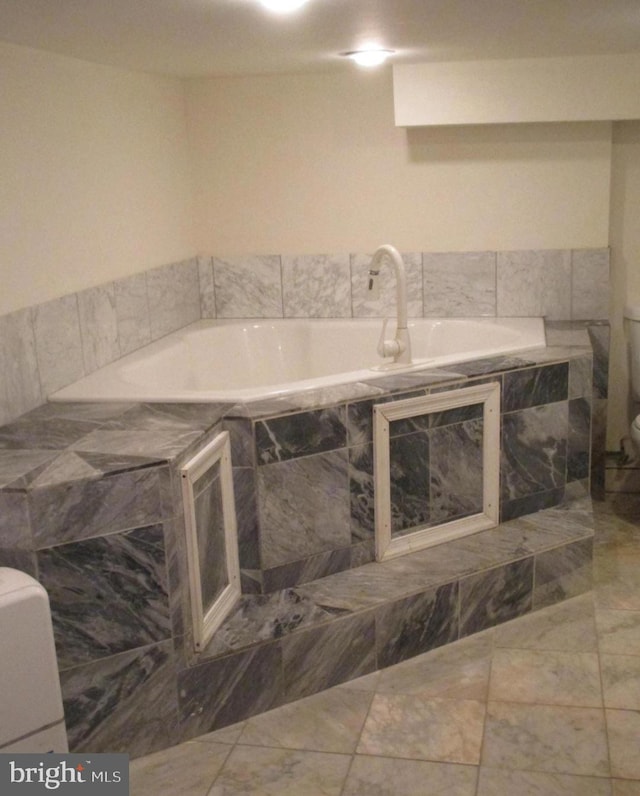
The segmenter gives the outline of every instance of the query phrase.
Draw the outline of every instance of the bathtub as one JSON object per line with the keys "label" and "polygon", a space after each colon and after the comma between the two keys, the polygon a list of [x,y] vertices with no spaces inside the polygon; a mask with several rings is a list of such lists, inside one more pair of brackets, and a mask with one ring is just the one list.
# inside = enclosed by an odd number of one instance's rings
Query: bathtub
{"label": "bathtub", "polygon": [[[542,318],[448,318],[444,319],[414,319],[409,322],[413,359],[412,365],[397,367],[377,356],[376,349],[381,327],[380,319],[305,319],[249,321],[202,320],[164,337],[110,364],[49,396],[52,401],[222,402],[244,402],[316,388],[366,381],[388,372],[397,373],[420,369],[449,367],[461,362],[493,355],[502,355],[546,346],[544,324]],[[393,322],[388,330],[393,337]]]}

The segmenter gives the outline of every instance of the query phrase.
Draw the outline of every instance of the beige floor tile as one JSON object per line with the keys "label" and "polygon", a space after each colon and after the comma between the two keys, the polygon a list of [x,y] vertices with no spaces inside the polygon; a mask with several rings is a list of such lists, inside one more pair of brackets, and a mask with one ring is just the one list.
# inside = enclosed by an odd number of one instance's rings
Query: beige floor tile
{"label": "beige floor tile", "polygon": [[597,650],[597,638],[592,594],[587,594],[541,610],[507,623],[494,629],[496,646],[530,649],[591,652]]}
{"label": "beige floor tile", "polygon": [[378,757],[356,756],[351,767],[342,796],[474,796],[476,790],[477,766],[451,764]]}
{"label": "beige floor tile", "polygon": [[613,547],[599,552],[594,561],[594,594],[596,606],[600,608],[640,611],[640,549],[625,547]]}
{"label": "beige floor tile", "polygon": [[640,781],[636,780],[618,780],[614,779],[612,782],[612,796],[640,796]]}
{"label": "beige floor tile", "polygon": [[254,717],[247,721],[240,737],[240,743],[253,745],[274,746],[295,749],[348,753],[355,751],[373,696],[370,692],[344,689],[332,689]]}
{"label": "beige floor tile", "polygon": [[640,611],[597,609],[596,614],[596,623],[598,635],[598,644],[601,652],[616,654],[640,655]]}
{"label": "beige floor tile", "polygon": [[640,656],[612,655],[604,654],[600,656],[602,675],[603,693],[605,707],[634,710],[640,710]]}
{"label": "beige floor tile", "polygon": [[417,694],[433,697],[479,700],[483,701],[487,698],[493,643],[491,634],[482,633],[417,657],[382,671],[377,689],[379,693]]}
{"label": "beige floor tile", "polygon": [[607,709],[605,712],[607,725],[611,763],[611,773],[613,777],[633,779],[640,779],[640,713],[636,711],[618,710]]}
{"label": "beige floor tile", "polygon": [[213,781],[221,769],[231,750],[231,746],[213,743],[206,744],[189,742],[130,762],[130,796],[201,796],[206,796]]}
{"label": "beige floor tile", "polygon": [[531,705],[497,702],[490,702],[487,711],[482,758],[482,764],[493,767],[595,776],[607,776],[609,772],[605,724],[603,710],[591,708]]}
{"label": "beige floor tile", "polygon": [[377,694],[374,699],[357,748],[357,753],[444,762],[477,764],[479,760],[485,710],[485,705],[479,701],[430,698],[415,695],[393,694]]}
{"label": "beige floor tile", "polygon": [[350,755],[341,755],[237,745],[230,754],[225,765],[207,796],[317,796],[340,796],[351,760]]}
{"label": "beige floor tile", "polygon": [[548,773],[488,768],[484,766],[480,768],[479,782],[476,796],[611,796],[611,788],[608,778],[601,778]]}
{"label": "beige floor tile", "polygon": [[566,652],[511,649],[496,649],[493,658],[489,694],[489,699],[512,702],[599,707],[603,706],[598,656],[594,653]]}

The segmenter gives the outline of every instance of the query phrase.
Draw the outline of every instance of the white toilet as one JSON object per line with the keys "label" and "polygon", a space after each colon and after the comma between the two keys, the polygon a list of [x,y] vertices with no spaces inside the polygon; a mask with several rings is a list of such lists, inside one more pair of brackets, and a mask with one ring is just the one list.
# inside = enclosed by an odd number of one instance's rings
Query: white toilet
{"label": "white toilet", "polygon": [[48,596],[44,588],[28,574],[9,568],[0,567],[0,753],[66,753],[68,748]]}
{"label": "white toilet", "polygon": [[[630,350],[630,377],[632,394],[635,401],[640,402],[640,304],[638,305],[626,305],[624,312],[624,316],[628,322],[628,330]],[[633,419],[630,430],[630,436],[635,450],[640,456],[640,414]]]}

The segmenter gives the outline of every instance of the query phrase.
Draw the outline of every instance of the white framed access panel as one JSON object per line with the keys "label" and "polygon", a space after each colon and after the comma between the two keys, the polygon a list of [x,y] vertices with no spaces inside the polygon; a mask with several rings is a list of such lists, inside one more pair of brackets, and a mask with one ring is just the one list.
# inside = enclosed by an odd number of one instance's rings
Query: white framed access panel
{"label": "white framed access panel", "polygon": [[184,511],[194,651],[201,652],[239,599],[241,594],[239,561],[229,433],[224,430],[180,468]]}
{"label": "white framed access panel", "polygon": [[[375,536],[376,559],[380,561],[393,558],[494,527],[498,524],[499,512],[500,433],[500,384],[496,382],[374,405],[374,442]],[[405,420],[477,404],[482,405],[482,508],[476,513],[436,525],[431,524],[419,525],[407,532],[397,535],[392,532],[391,481],[391,422]],[[430,487],[425,483],[425,491]]]}

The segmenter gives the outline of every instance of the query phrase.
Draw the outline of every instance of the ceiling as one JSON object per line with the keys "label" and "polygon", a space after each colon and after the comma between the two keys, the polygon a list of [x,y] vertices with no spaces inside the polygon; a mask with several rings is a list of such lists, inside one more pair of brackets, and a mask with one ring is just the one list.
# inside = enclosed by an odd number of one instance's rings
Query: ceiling
{"label": "ceiling", "polygon": [[337,54],[373,43],[396,50],[395,61],[437,61],[640,52],[640,0],[310,0],[307,6],[288,16],[270,14],[254,0],[0,0],[0,40],[130,69],[182,76],[231,75],[356,68]]}

